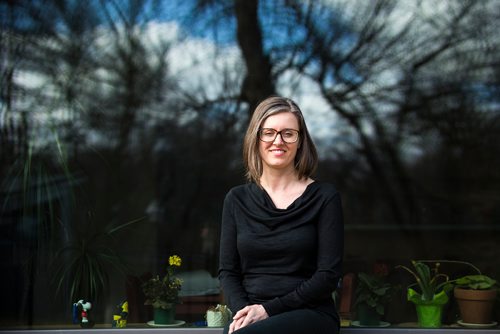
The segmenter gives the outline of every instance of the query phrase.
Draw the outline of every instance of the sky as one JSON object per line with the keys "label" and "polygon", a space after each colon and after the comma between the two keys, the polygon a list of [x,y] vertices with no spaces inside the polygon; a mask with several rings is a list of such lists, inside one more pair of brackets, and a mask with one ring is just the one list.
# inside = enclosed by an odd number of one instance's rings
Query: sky
{"label": "sky", "polygon": [[[220,38],[216,40],[211,32],[199,33],[205,23],[199,21],[199,26],[186,31],[186,22],[181,22],[166,15],[164,20],[153,20],[147,23],[145,27],[143,43],[152,50],[166,42],[171,44],[169,52],[165,55],[168,59],[169,75],[173,76],[181,89],[191,92],[202,91],[207,98],[214,98],[222,94],[221,71],[228,74],[233,81],[241,83],[244,75],[242,71],[244,66],[240,51],[234,40],[231,41],[227,30],[222,34],[216,34]],[[292,72],[288,72],[281,76],[277,85],[278,93],[288,96],[297,101],[301,107],[313,137],[320,139],[331,137],[334,126],[335,115],[321,98],[317,87],[310,81]],[[57,90],[54,86],[48,83],[48,79],[39,74],[28,71],[24,71],[16,76],[16,83],[23,87],[35,91],[39,90],[49,95],[52,89]],[[33,121],[43,128],[45,124],[50,124],[58,119],[64,119],[68,113],[62,109],[55,111],[51,108],[50,113],[35,113]],[[109,48],[115,35],[105,26],[96,27],[96,46],[103,51]],[[101,77],[106,77],[106,69],[100,69],[95,73]],[[238,86],[234,86],[235,94],[239,93]],[[188,7],[179,6],[181,12]],[[95,142],[100,140],[99,137],[93,137]],[[50,39],[42,42],[51,43]]]}
{"label": "sky", "polygon": [[[166,41],[171,43],[171,47],[167,55],[170,73],[175,79],[181,89],[192,92],[202,92],[208,98],[219,96],[224,88],[220,74],[222,72],[227,73],[232,81],[239,83],[233,87],[236,94],[244,75],[244,66],[240,51],[234,38],[235,22],[218,20],[217,30],[208,29],[208,25],[220,14],[221,8],[215,7],[196,20],[189,15],[193,1],[167,1],[162,3],[162,13],[153,13],[157,19],[148,22],[145,28],[143,42],[152,49]],[[292,98],[301,106],[313,138],[323,142],[343,140],[345,125],[321,96],[317,84],[305,77],[291,71],[287,71],[279,77],[277,84],[278,93]],[[446,17],[452,2],[436,2],[432,0],[416,1],[406,0],[395,2],[397,8],[384,18],[389,34],[395,34],[407,24],[413,15],[419,20],[425,21],[434,16],[444,18],[440,20],[429,20],[438,24],[447,23]],[[364,23],[353,19],[366,4],[363,0],[323,0],[324,6],[333,6],[340,10],[345,21]],[[361,88],[365,93],[398,83],[400,73],[398,68],[389,68],[379,73],[371,82],[365,82]],[[18,82],[25,87],[47,89],[45,81],[32,73],[25,73],[18,77]],[[99,27],[99,45],[104,49],[111,44],[110,38],[115,36],[108,31],[109,27]],[[427,36],[433,32],[433,26],[415,25],[415,36]],[[63,117],[64,111],[53,113],[50,116]],[[380,110],[390,110],[390,105],[380,105]],[[285,35],[278,32],[273,34],[274,38]],[[264,20],[263,24],[272,24],[272,20]],[[268,27],[263,26],[264,32],[269,31]],[[274,2],[263,2],[268,5]]]}

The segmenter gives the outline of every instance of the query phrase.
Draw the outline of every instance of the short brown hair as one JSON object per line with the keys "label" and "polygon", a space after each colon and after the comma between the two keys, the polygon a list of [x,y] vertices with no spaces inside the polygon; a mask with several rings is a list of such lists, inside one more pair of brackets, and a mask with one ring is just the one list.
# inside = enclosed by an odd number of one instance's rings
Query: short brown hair
{"label": "short brown hair", "polygon": [[302,112],[296,103],[290,99],[277,96],[272,96],[262,101],[256,108],[251,119],[244,139],[243,148],[243,159],[246,170],[246,176],[249,181],[254,182],[260,186],[260,178],[263,172],[262,161],[259,152],[259,144],[258,133],[263,123],[269,116],[284,112],[292,112],[298,120],[300,133],[297,152],[294,166],[299,179],[308,178],[314,173],[317,167],[318,157],[316,148],[308,131]]}

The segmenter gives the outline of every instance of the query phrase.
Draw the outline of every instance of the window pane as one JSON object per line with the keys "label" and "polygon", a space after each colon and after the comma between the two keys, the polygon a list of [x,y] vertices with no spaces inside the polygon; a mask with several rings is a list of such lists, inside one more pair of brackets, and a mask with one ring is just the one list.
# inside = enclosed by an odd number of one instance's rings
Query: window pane
{"label": "window pane", "polygon": [[[176,317],[192,327],[204,323],[207,309],[224,302],[217,277],[221,210],[226,193],[233,187],[246,182],[240,151],[249,118],[257,102],[272,94],[290,95],[301,107],[321,160],[315,179],[334,183],[342,195],[345,224],[344,280],[335,297],[345,326],[360,326],[356,291],[361,273],[383,277],[393,288],[377,326],[418,327],[415,305],[407,300],[407,290],[414,282],[412,260],[438,260],[440,280],[477,273],[466,261],[493,279],[500,280],[499,250],[500,234],[500,160],[498,78],[498,1],[456,2],[413,1],[398,3],[318,1],[302,6],[263,0],[255,2],[258,18],[242,35],[236,32],[253,15],[240,15],[232,2],[137,1],[13,2],[0,3],[1,19],[0,182],[0,263],[1,281],[0,328],[71,328],[73,306],[80,300],[93,302],[88,315],[97,326],[110,326],[124,300],[129,304],[128,322],[144,329],[154,315],[142,287],[144,282],[167,271],[170,256],[178,255],[183,261],[174,274],[183,281]],[[442,315],[442,327],[465,327],[451,290]],[[487,325],[500,321],[498,301]],[[294,141],[295,132],[282,132],[284,141]],[[260,135],[275,138],[275,132]],[[434,262],[423,262],[433,270]]]}

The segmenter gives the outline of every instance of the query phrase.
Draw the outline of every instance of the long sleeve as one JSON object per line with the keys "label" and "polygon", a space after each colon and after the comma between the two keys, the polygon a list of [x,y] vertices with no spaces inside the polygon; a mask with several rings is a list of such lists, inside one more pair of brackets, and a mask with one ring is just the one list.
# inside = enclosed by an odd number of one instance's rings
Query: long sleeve
{"label": "long sleeve", "polygon": [[220,254],[219,279],[221,283],[226,302],[233,313],[233,314],[242,308],[249,304],[248,296],[242,285],[242,279],[243,279],[238,249],[237,248],[237,238],[236,223],[233,214],[233,204],[231,198],[231,192],[226,197],[223,208],[220,247]]}

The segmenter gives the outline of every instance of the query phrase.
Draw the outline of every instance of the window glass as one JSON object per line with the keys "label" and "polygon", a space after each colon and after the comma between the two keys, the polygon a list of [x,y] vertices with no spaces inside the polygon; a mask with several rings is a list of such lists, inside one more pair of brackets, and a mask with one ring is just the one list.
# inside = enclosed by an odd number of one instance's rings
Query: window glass
{"label": "window glass", "polygon": [[[0,294],[0,328],[72,327],[73,307],[81,300],[93,302],[88,316],[99,326],[110,326],[127,300],[129,322],[143,326],[154,317],[143,290],[143,283],[169,269],[169,258],[175,254],[183,260],[174,273],[182,282],[176,316],[190,326],[202,326],[208,308],[225,302],[217,278],[221,210],[225,195],[232,187],[246,182],[241,152],[244,133],[255,104],[272,93],[289,96],[300,104],[321,159],[315,179],[334,183],[342,195],[345,224],[344,279],[334,295],[345,326],[419,327],[415,305],[408,298],[408,287],[416,288],[413,261],[421,260],[432,271],[439,262],[439,282],[479,272],[500,281],[500,213],[499,66],[497,1],[457,2],[412,1],[395,3],[331,1],[299,2],[251,1],[259,15],[253,25],[248,22],[250,8],[241,11],[241,2],[141,1],[118,2],[84,1],[7,2],[0,4],[1,15],[0,186]],[[376,276],[385,282],[382,317],[369,325],[359,323],[361,286]],[[442,327],[467,327],[451,289],[440,320]],[[500,306],[497,300],[486,328],[500,321]],[[283,132],[283,139],[295,140],[294,133]]]}

